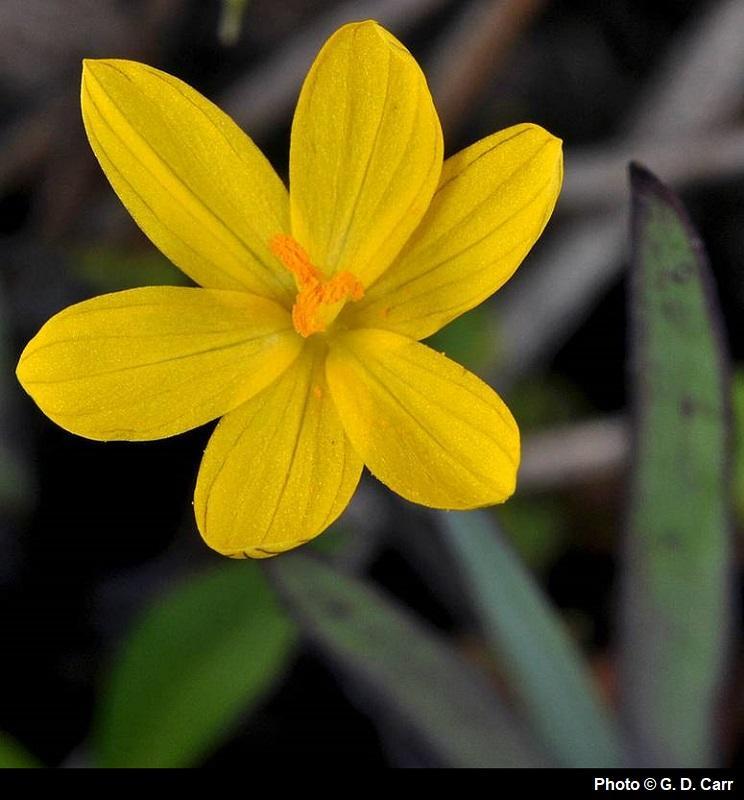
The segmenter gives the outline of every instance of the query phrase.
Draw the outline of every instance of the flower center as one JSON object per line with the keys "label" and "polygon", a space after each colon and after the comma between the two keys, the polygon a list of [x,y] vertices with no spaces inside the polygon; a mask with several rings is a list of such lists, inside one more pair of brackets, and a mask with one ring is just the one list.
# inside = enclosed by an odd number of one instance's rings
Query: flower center
{"label": "flower center", "polygon": [[357,277],[347,271],[339,272],[327,279],[319,268],[312,264],[308,254],[295,239],[285,234],[276,234],[269,243],[271,251],[294,276],[298,291],[292,310],[292,318],[295,329],[304,338],[316,333],[326,331],[328,326],[332,323],[348,300],[357,301],[364,296],[364,287]]}

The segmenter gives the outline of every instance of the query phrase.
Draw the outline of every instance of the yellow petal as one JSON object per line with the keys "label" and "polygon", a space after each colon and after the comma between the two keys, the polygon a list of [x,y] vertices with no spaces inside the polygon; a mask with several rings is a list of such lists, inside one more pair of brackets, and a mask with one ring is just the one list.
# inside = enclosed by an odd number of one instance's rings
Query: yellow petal
{"label": "yellow petal", "polygon": [[286,188],[257,148],[229,117],[185,83],[149,66],[125,60],[84,61],[81,102],[84,122],[92,148],[118,196],[144,232],[162,252],[197,283],[209,288],[242,289],[286,303],[291,301],[292,280],[276,265],[267,245],[274,234],[288,231],[289,215]]}
{"label": "yellow petal", "polygon": [[290,194],[292,234],[310,254],[311,262],[328,274],[347,269],[368,286],[389,264],[422,217],[437,185],[442,165],[442,137],[438,118],[423,74],[410,53],[393,36],[372,21],[346,25],[334,34],[321,50],[304,83],[293,122],[290,161]]}
{"label": "yellow petal", "polygon": [[326,385],[323,367],[325,354],[315,343],[309,344],[302,355],[280,379],[239,408],[224,417],[217,427],[207,447],[198,477],[195,496],[195,509],[198,527],[207,544],[219,552],[232,557],[266,557],[295,547],[315,537],[329,526],[346,507],[359,480],[362,464],[347,440]]}
{"label": "yellow petal", "polygon": [[145,440],[163,438],[198,426],[233,409],[276,379],[297,356],[303,344],[293,329],[288,311],[273,302],[244,292],[178,287],[146,287],[101,296],[65,309],[48,321],[25,348],[16,371],[20,382],[46,415],[68,431],[96,440]]}
{"label": "yellow petal", "polygon": [[388,331],[359,329],[334,338],[326,369],[330,389],[349,439],[372,473],[390,488],[410,501],[437,508],[466,509],[502,502],[514,492],[519,458],[519,433],[515,420],[496,393],[464,368],[422,344]]}
{"label": "yellow petal", "polygon": [[562,182],[561,142],[539,126],[526,124],[513,127],[479,141],[446,161],[439,186],[426,215],[398,258],[358,304],[350,304],[345,313],[349,325],[361,327],[381,327],[418,339],[427,337],[464,312],[481,303],[510,278],[541,233],[553,210]]}

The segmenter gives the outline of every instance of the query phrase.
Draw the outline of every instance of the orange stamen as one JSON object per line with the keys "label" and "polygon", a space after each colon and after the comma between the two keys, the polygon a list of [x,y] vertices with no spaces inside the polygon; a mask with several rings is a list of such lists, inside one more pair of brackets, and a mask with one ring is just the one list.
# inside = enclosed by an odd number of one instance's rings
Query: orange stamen
{"label": "orange stamen", "polygon": [[285,234],[278,234],[270,240],[270,248],[273,254],[277,256],[283,264],[296,278],[300,288],[314,279],[320,281],[322,280],[322,273],[311,262],[308,254],[294,238]]}
{"label": "orange stamen", "polygon": [[308,254],[296,240],[285,234],[276,234],[269,243],[271,251],[294,276],[298,287],[298,293],[292,309],[292,318],[295,329],[304,337],[326,330],[328,324],[334,320],[341,308],[341,304],[349,300],[356,301],[364,296],[364,287],[357,277],[347,271],[339,272],[326,280],[321,270],[312,263]]}

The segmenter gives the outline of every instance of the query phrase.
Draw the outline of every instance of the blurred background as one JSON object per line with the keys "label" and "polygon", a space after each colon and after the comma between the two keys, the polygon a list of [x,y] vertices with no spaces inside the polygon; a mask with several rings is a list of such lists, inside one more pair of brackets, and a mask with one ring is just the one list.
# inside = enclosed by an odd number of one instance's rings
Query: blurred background
{"label": "blurred background", "polygon": [[[235,117],[286,179],[291,116],[302,79],[321,44],[342,22],[374,17],[405,42],[426,72],[442,120],[447,155],[505,126],[525,121],[539,123],[565,141],[565,187],[548,230],[507,287],[488,302],[437,334],[435,345],[489,381],[505,397],[523,431],[524,457],[516,498],[489,513],[547,596],[584,656],[602,697],[611,705],[615,690],[618,581],[627,473],[627,162],[639,160],[680,191],[709,251],[734,364],[744,359],[744,119],[744,4],[737,0],[612,0],[345,0],[246,0],[1,0],[0,9],[0,564],[0,729],[46,766],[122,763],[141,763],[222,766],[275,763],[373,765],[425,763],[365,691],[296,633],[258,565],[226,564],[203,545],[194,524],[191,500],[199,460],[213,426],[160,442],[99,444],[69,435],[42,415],[14,380],[15,363],[25,343],[52,314],[73,302],[126,287],[187,282],[144,238],[111,191],[85,139],[79,108],[80,59],[118,56],[146,62],[184,79]],[[487,652],[428,517],[366,476],[350,509],[316,545],[433,627],[463,659],[481,667],[497,687],[500,669]],[[725,701],[718,722],[725,764],[741,758],[742,674],[738,641],[731,641]],[[132,743],[144,730],[157,731],[146,712],[185,675],[171,701],[180,744],[159,754],[167,729],[143,756]],[[205,664],[203,649],[220,624],[236,642],[223,673]],[[744,525],[744,476],[739,469],[735,528]],[[203,723],[189,715],[200,703],[215,714]],[[231,685],[244,665],[251,685]],[[158,675],[170,657],[172,676]],[[186,615],[189,631],[175,630]],[[140,718],[124,720],[135,706]]]}

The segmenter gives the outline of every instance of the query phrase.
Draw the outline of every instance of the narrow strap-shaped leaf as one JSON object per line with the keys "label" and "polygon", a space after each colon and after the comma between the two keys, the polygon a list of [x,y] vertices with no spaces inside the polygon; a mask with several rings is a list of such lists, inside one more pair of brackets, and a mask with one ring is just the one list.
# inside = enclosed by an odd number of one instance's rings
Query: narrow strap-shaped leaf
{"label": "narrow strap-shaped leaf", "polygon": [[646,169],[631,166],[633,271],[631,292],[632,352],[635,412],[635,448],[624,569],[621,692],[621,705],[638,746],[636,761],[655,766],[711,766],[716,760],[715,712],[721,679],[729,620],[729,557],[727,451],[729,406],[726,356],[718,327],[719,314],[703,247],[678,199]]}
{"label": "narrow strap-shaped leaf", "polygon": [[733,407],[734,442],[733,475],[732,474],[734,506],[737,523],[744,526],[744,370],[738,370],[734,376],[732,391]]}
{"label": "narrow strap-shaped leaf", "polygon": [[511,686],[516,692],[534,731],[563,766],[606,768],[621,766],[623,759],[619,736],[606,711],[601,705],[579,653],[526,570],[503,540],[485,512],[438,514],[444,539],[455,558],[490,649],[504,667]]}
{"label": "narrow strap-shaped leaf", "polygon": [[464,661],[437,636],[363,581],[339,573],[315,558],[293,553],[268,563],[268,569],[294,617],[325,657],[354,683],[356,700],[368,702],[365,709],[376,721],[393,719],[404,730],[411,749],[426,752],[435,764],[456,767],[521,767],[542,765],[542,759],[526,735],[479,672]]}
{"label": "narrow strap-shaped leaf", "polygon": [[188,581],[151,606],[132,630],[121,649],[101,701],[92,744],[98,767],[183,767],[196,765],[228,735],[239,718],[264,698],[281,672],[293,648],[292,626],[277,605],[256,564],[231,562]]}

